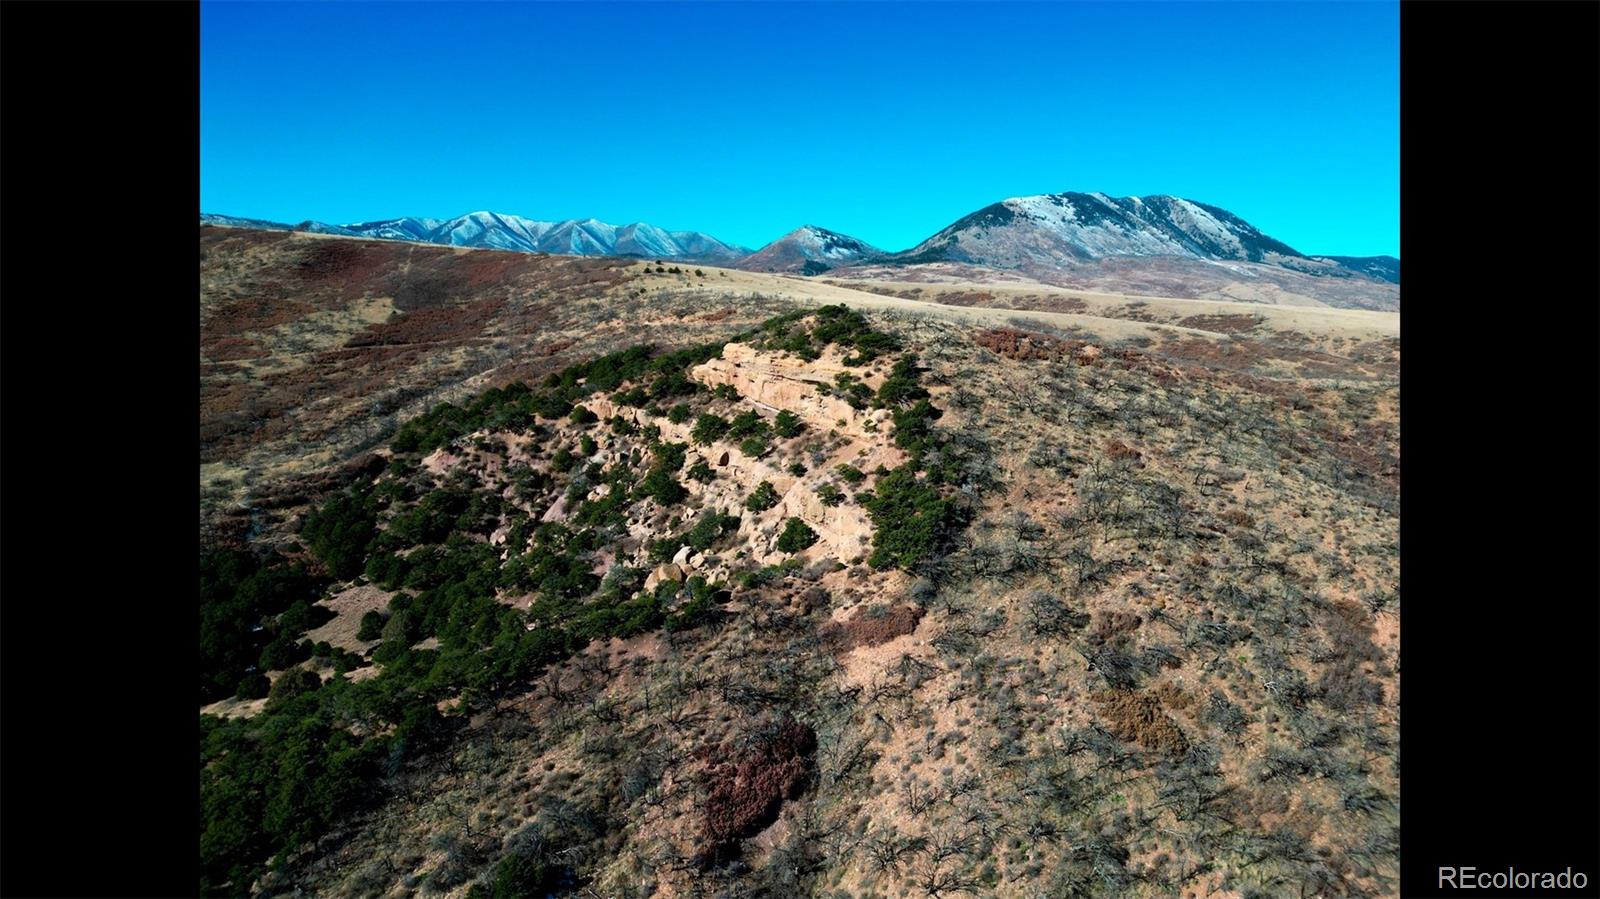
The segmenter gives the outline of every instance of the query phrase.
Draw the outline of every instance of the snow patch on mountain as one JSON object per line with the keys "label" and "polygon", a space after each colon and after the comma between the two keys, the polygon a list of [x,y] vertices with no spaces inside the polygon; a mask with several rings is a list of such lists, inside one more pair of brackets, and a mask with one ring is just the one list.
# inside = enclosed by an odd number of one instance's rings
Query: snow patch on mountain
{"label": "snow patch on mountain", "polygon": [[853,237],[816,226],[805,225],[781,237],[735,263],[737,267],[754,271],[783,272],[798,272],[804,274],[818,274],[837,266],[853,264],[885,255],[881,250]]}
{"label": "snow patch on mountain", "polygon": [[725,243],[709,235],[691,231],[671,232],[642,222],[619,226],[595,220],[543,221],[482,210],[447,219],[408,217],[340,225],[309,221],[294,225],[202,213],[201,224],[288,230],[522,252],[595,256],[619,255],[692,261],[727,262],[745,255],[749,250]]}

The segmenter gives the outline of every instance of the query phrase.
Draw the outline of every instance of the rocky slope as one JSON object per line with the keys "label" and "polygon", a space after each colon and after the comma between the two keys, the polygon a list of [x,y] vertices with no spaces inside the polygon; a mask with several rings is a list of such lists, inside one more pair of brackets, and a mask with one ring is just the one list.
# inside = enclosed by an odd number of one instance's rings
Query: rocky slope
{"label": "rocky slope", "polygon": [[1363,257],[1341,256],[1326,256],[1317,258],[1334,262],[1347,269],[1365,274],[1372,277],[1399,285],[1400,281],[1400,260],[1395,257],[1382,255]]}

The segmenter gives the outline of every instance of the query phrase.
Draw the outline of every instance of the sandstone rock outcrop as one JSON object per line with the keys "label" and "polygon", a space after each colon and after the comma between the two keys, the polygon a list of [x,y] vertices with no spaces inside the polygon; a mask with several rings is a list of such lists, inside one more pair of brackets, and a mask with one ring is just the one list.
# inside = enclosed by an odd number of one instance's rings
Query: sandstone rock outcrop
{"label": "sandstone rock outcrop", "polygon": [[[702,459],[715,468],[716,478],[705,484],[682,479],[690,494],[691,518],[711,508],[741,515],[739,533],[754,562],[772,564],[789,557],[775,546],[784,519],[799,517],[819,535],[817,543],[801,555],[813,558],[830,557],[850,562],[870,552],[872,528],[865,510],[851,501],[828,507],[815,493],[820,485],[833,479],[833,468],[845,462],[867,472],[904,463],[906,455],[889,440],[892,427],[888,410],[856,409],[830,392],[837,374],[847,373],[874,390],[883,383],[882,371],[844,365],[837,347],[829,347],[818,360],[808,362],[798,356],[731,343],[725,346],[721,357],[692,368],[690,377],[710,387],[726,385],[768,419],[786,410],[803,420],[807,431],[795,440],[822,447],[823,458],[805,457],[809,471],[799,477],[788,470],[793,454],[780,451],[764,458],[753,458],[727,440],[700,447],[691,440],[692,422],[675,423],[639,408],[617,404],[605,396],[590,396],[583,402],[603,423],[617,416],[635,426],[659,428],[660,440],[690,444],[685,469]],[[683,580],[691,571],[713,578],[722,570],[713,558],[678,546],[670,562],[656,567],[645,582],[651,590],[664,579]],[[762,481],[770,482],[781,497],[776,507],[754,515],[742,507],[749,492]],[[643,545],[663,536],[646,514],[628,522],[629,535]],[[546,513],[544,520],[559,520],[570,513],[564,498]]]}
{"label": "sandstone rock outcrop", "polygon": [[830,346],[819,359],[809,362],[797,356],[757,350],[744,344],[730,343],[724,347],[721,358],[711,360],[692,369],[691,378],[711,386],[727,385],[768,413],[784,410],[792,412],[812,427],[825,431],[837,428],[855,434],[866,433],[866,421],[881,422],[887,416],[882,410],[857,410],[844,400],[827,394],[838,374],[848,374],[874,389],[881,385],[883,375],[862,367],[845,366],[837,349]]}
{"label": "sandstone rock outcrop", "polygon": [[682,567],[672,563],[662,563],[647,576],[643,588],[647,592],[654,590],[656,586],[665,581],[683,582],[684,574]]}

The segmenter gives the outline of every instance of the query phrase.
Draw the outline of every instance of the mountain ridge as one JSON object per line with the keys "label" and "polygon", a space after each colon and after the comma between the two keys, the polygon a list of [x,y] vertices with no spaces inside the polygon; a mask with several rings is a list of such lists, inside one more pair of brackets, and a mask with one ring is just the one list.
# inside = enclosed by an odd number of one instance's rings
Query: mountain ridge
{"label": "mountain ridge", "polygon": [[872,263],[893,267],[953,263],[1016,271],[1068,271],[1109,259],[1183,259],[1203,262],[1250,263],[1312,276],[1399,284],[1399,258],[1390,256],[1354,256],[1304,253],[1274,238],[1222,207],[1171,195],[1111,197],[1103,193],[1068,192],[1007,198],[966,214],[909,249],[890,253],[844,233],[806,224],[753,251],[697,231],[669,231],[641,221],[617,226],[593,218],[545,221],[482,210],[447,219],[404,217],[340,225],[307,220],[295,225],[227,215],[201,214],[201,224],[303,231],[369,238],[566,255],[655,258],[714,263],[747,270],[814,275],[837,268]]}
{"label": "mountain ridge", "polygon": [[340,225],[308,220],[296,225],[215,214],[200,214],[201,224],[300,231],[365,238],[562,255],[648,257],[690,261],[727,262],[749,255],[750,249],[726,243],[710,235],[692,231],[669,231],[641,221],[617,226],[593,218],[545,221],[482,210],[446,219],[409,216]]}

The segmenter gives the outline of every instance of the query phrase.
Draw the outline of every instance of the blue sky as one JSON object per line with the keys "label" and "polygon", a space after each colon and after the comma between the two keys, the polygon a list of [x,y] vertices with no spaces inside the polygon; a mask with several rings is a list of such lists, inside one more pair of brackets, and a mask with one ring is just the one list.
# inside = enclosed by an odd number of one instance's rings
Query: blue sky
{"label": "blue sky", "polygon": [[805,223],[842,231],[889,250],[905,249],[968,212],[1006,197],[1073,190],[1126,194],[1175,194],[1226,208],[1305,253],[1368,255],[1399,253],[1399,16],[1397,3],[729,3],[203,2],[201,8],[201,211],[291,221],[351,222],[409,215],[445,217],[482,209],[550,220],[587,217],[706,232],[753,248]]}

